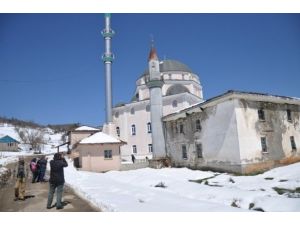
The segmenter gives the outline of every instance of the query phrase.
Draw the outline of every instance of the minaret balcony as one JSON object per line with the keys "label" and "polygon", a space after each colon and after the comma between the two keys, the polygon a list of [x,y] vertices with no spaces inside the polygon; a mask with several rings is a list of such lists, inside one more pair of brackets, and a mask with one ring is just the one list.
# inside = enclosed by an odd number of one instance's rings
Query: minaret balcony
{"label": "minaret balcony", "polygon": [[110,37],[108,38],[112,38],[115,34],[115,32],[111,29],[107,30],[105,29],[101,31],[102,36],[105,38]]}
{"label": "minaret balcony", "polygon": [[104,54],[102,57],[102,60],[105,62],[112,62],[114,59],[115,58],[113,54],[107,54],[109,55]]}
{"label": "minaret balcony", "polygon": [[146,83],[146,84],[149,89],[152,88],[158,87],[161,88],[164,84],[163,80],[160,80],[156,79],[158,80],[154,79],[156,80],[151,80]]}

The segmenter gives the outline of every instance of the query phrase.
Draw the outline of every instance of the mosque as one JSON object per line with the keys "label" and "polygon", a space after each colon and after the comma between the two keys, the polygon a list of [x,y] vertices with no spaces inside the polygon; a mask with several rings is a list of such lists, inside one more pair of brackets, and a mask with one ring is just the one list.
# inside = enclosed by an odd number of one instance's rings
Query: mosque
{"label": "mosque", "polygon": [[[130,102],[113,108],[113,121],[116,126],[117,135],[121,140],[125,140],[128,144],[121,147],[122,157],[125,160],[131,160],[131,154],[134,154],[137,159],[151,159],[153,151],[152,140],[152,127],[150,112],[151,114],[150,91],[147,85],[150,79],[149,69],[146,69],[142,75],[137,80],[135,93]],[[203,98],[202,87],[198,76],[186,65],[176,60],[164,60],[159,62],[160,79],[163,83],[161,88],[162,96],[162,106],[163,116],[170,114],[183,109],[200,102],[203,102]],[[149,57],[156,55],[154,46],[152,47]]]}
{"label": "mosque", "polygon": [[203,99],[203,89],[198,74],[183,63],[176,60],[160,60],[153,45],[151,47],[148,59],[148,66],[136,81],[135,93],[130,102],[112,107],[111,80],[111,68],[114,56],[111,51],[111,41],[114,33],[110,26],[110,15],[105,13],[105,27],[103,34],[105,41],[105,51],[103,58],[105,69],[106,97],[106,121],[103,127],[103,132],[121,140],[119,155],[120,162],[130,162],[133,154],[137,161],[149,161],[151,166],[157,168],[162,166],[162,162],[168,161],[169,165],[177,167],[186,167],[196,169],[206,169],[246,174],[259,172],[280,165],[300,161],[300,99],[290,97],[250,92],[235,91],[231,90],[225,93],[207,100]]}

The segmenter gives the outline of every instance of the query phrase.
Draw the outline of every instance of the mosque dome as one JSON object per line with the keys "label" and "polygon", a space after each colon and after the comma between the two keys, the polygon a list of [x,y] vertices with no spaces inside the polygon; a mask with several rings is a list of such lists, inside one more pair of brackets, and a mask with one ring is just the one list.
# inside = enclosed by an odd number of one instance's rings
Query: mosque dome
{"label": "mosque dome", "polygon": [[[186,65],[178,61],[174,60],[164,60],[159,63],[160,68],[160,72],[165,73],[163,72],[177,71],[184,72],[193,73],[191,69]],[[149,75],[149,69],[146,69],[142,75],[141,77],[146,76],[144,75]]]}

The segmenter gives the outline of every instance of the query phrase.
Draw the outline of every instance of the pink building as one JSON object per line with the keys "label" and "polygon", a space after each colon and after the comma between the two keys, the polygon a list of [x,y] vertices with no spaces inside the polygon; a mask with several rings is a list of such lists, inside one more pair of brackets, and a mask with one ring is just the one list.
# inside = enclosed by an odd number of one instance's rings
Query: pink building
{"label": "pink building", "polygon": [[98,132],[84,138],[77,143],[75,148],[71,151],[73,152],[73,156],[77,157],[78,161],[78,165],[82,170],[96,172],[104,172],[112,170],[119,170],[121,163],[120,150],[120,146],[125,143],[116,138],[102,132]]}

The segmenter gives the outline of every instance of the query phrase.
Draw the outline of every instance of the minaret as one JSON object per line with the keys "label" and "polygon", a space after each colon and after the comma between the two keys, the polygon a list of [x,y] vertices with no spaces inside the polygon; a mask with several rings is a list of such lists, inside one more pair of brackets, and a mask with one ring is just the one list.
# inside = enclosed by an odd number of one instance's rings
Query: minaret
{"label": "minaret", "polygon": [[112,120],[112,93],[111,70],[112,64],[114,57],[113,53],[111,51],[111,40],[114,35],[114,31],[111,28],[111,24],[110,19],[111,15],[108,13],[104,15],[105,19],[105,27],[103,31],[102,32],[105,42],[105,52],[102,57],[102,59],[105,65],[105,85],[106,105],[106,123],[108,124],[113,121]]}
{"label": "minaret", "polygon": [[163,113],[162,96],[162,90],[163,82],[161,78],[159,66],[159,61],[153,42],[151,48],[148,61],[150,78],[147,83],[150,93],[151,121],[153,156],[153,160],[160,160],[166,158],[165,143],[163,130],[162,117]]}
{"label": "minaret", "polygon": [[114,60],[114,56],[112,52],[111,51],[111,40],[114,35],[114,31],[111,29],[110,14],[105,14],[104,19],[105,17],[105,27],[103,31],[102,32],[105,42],[105,52],[102,57],[105,67],[105,84],[106,106],[106,121],[103,125],[102,133],[103,132],[114,137],[118,138],[116,131],[116,127],[114,123],[112,121],[112,81],[111,77],[112,77],[111,73],[112,73],[111,69],[113,60]]}

